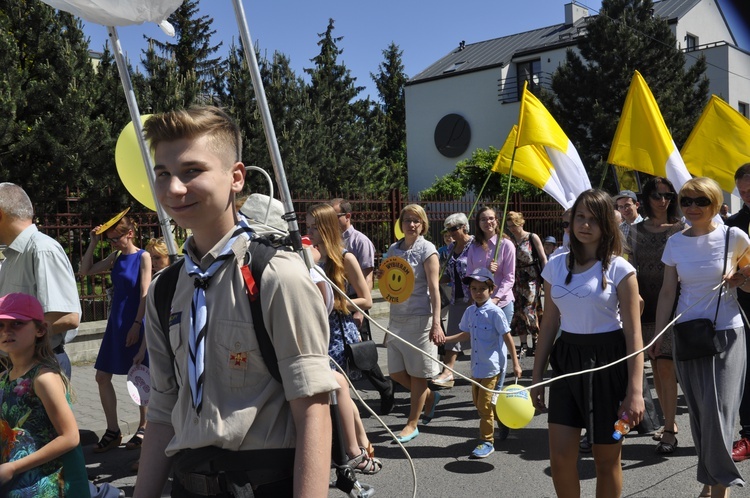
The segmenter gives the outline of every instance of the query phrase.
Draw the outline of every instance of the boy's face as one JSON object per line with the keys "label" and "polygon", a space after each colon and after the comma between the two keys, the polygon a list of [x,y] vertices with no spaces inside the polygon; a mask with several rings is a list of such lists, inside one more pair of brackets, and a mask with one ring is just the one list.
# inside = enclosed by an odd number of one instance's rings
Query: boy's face
{"label": "boy's face", "polygon": [[218,241],[235,224],[234,195],[242,190],[244,183],[244,167],[241,162],[228,164],[225,157],[217,153],[210,147],[206,135],[192,139],[183,139],[160,143],[155,150],[155,187],[157,198],[169,215],[183,228],[190,228],[196,237],[212,237]]}
{"label": "boy's face", "polygon": [[473,300],[479,305],[483,304],[489,299],[490,295],[490,290],[489,285],[485,282],[481,282],[476,280],[472,280],[469,286],[469,289]]}
{"label": "boy's face", "polygon": [[546,242],[543,244],[545,253],[549,256],[555,249],[556,248],[555,245],[550,242]]}

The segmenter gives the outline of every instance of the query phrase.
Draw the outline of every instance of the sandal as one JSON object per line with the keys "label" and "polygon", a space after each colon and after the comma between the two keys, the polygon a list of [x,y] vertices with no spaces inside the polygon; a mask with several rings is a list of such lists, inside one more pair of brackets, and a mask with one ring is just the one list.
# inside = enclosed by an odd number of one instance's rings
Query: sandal
{"label": "sandal", "polygon": [[364,448],[360,447],[361,451],[360,455],[348,461],[347,465],[351,467],[356,472],[368,475],[372,475],[376,474],[382,470],[383,464],[379,459],[369,456],[367,450]]}
{"label": "sandal", "polygon": [[[678,441],[675,436],[674,443],[667,443],[662,439],[656,447],[656,452],[660,454],[670,454],[674,453],[678,445]],[[674,437],[674,431],[668,430],[663,430],[664,434],[672,434]]]}
{"label": "sandal", "polygon": [[[660,441],[663,435],[664,429],[664,427],[663,427],[656,431],[652,437],[652,439],[656,441]],[[678,434],[678,431],[674,431],[673,434],[676,435]]]}
{"label": "sandal", "polygon": [[365,450],[367,454],[371,459],[375,457],[375,451],[373,446],[371,442],[368,442],[367,448]]}
{"label": "sandal", "polygon": [[109,451],[111,449],[120,445],[122,440],[122,435],[120,430],[114,431],[107,429],[104,434],[100,440],[92,450],[96,453],[101,453]]}
{"label": "sandal", "polygon": [[126,449],[131,450],[139,449],[142,446],[145,433],[145,427],[139,427],[136,432],[132,437],[126,444]]}

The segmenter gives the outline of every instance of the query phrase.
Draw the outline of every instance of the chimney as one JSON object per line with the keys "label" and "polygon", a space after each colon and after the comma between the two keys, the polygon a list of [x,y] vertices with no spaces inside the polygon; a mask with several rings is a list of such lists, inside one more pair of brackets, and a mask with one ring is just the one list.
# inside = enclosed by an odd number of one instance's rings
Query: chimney
{"label": "chimney", "polygon": [[583,18],[590,16],[587,8],[583,7],[572,2],[565,5],[565,25],[571,25]]}

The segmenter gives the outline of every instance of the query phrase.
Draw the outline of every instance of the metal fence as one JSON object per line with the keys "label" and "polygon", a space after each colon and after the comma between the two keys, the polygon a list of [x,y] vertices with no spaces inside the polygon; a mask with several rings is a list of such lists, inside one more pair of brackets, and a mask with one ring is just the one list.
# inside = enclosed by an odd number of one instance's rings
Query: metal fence
{"label": "metal fence", "polygon": [[[431,225],[426,237],[438,246],[443,245],[441,233],[444,219],[451,214],[463,211],[468,217],[475,200],[468,197],[461,199],[447,198],[422,201],[415,195],[406,196],[397,191],[374,195],[366,193],[346,194],[336,194],[323,198],[298,193],[291,196],[302,234],[306,233],[305,214],[311,206],[338,197],[347,199],[353,205],[352,222],[355,227],[369,237],[375,245],[377,265],[390,244],[395,241],[394,226],[402,208],[409,203],[417,203],[424,207]],[[90,206],[73,198],[68,198],[64,206],[59,206],[68,211],[54,214],[39,214],[35,221],[40,230],[59,241],[70,258],[75,272],[79,269],[82,256],[88,245],[92,227],[102,223],[121,210],[121,206],[99,208]],[[526,223],[525,228],[543,237],[551,235],[561,242],[563,231],[559,223],[563,210],[557,202],[525,199],[520,195],[511,195],[508,209],[523,213]],[[82,321],[102,320],[108,316],[108,290],[112,287],[108,273],[89,276],[77,276],[83,313]],[[143,248],[150,238],[161,236],[158,220],[155,212],[130,212],[137,225],[136,244]],[[105,257],[112,251],[108,244],[101,243],[95,255],[95,261]],[[174,226],[176,239],[179,245],[185,238],[185,231]],[[503,204],[494,202],[488,204],[501,216]],[[471,233],[475,233],[476,227],[473,219],[470,219]],[[479,202],[478,207],[485,205]]]}

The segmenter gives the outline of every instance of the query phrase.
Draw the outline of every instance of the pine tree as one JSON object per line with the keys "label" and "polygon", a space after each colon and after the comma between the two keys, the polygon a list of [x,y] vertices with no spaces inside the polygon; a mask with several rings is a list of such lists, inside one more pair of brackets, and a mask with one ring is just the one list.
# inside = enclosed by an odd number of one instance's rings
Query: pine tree
{"label": "pine tree", "polygon": [[343,52],[337,45],[344,37],[333,37],[334,19],[329,19],[328,27],[318,42],[321,52],[311,60],[315,67],[304,69],[311,79],[308,93],[312,111],[307,117],[313,121],[306,124],[318,134],[311,142],[307,152],[310,166],[318,172],[320,184],[330,192],[361,190],[368,188],[367,178],[379,161],[380,143],[370,132],[373,125],[370,113],[372,104],[368,101],[352,102],[365,87],[356,86],[356,78],[352,77],[350,71],[338,58]]}
{"label": "pine tree", "polygon": [[70,14],[59,12],[36,0],[0,0],[0,50],[3,70],[0,76],[0,121],[0,178],[21,185],[29,192],[39,211],[56,209],[55,202],[65,200],[69,188],[87,195],[98,189],[95,181],[102,169],[114,167],[114,158],[109,156],[106,146],[109,139],[106,118],[94,113],[95,90],[93,69],[80,22]]}
{"label": "pine tree", "polygon": [[[689,69],[685,70],[685,56],[677,47],[677,42],[665,19],[653,17],[653,0],[603,0],[600,14],[587,23],[587,33],[578,44],[580,56],[571,50],[567,51],[566,62],[553,76],[552,85],[554,96],[542,96],[545,103],[576,146],[587,169],[593,185],[599,185],[627,91],[635,70],[640,71],[654,94],[666,122],[678,147],[684,143],[707,100],[708,92],[708,81],[704,75],[706,66],[704,58],[699,59]],[[608,174],[607,188],[614,189],[613,176]]]}
{"label": "pine tree", "polygon": [[382,117],[384,129],[384,141],[380,156],[385,161],[386,171],[390,173],[387,183],[389,188],[404,188],[406,184],[406,136],[404,87],[409,77],[405,74],[402,59],[403,52],[393,41],[387,49],[382,51],[385,60],[380,63],[378,74],[369,73],[375,83],[381,100]]}
{"label": "pine tree", "polygon": [[[161,93],[157,88],[162,84],[162,78],[177,73],[169,83],[179,86],[176,91],[178,95],[174,104],[180,107],[185,107],[197,102],[209,104],[211,91],[216,82],[215,76],[222,73],[223,62],[220,57],[212,57],[221,48],[222,42],[212,46],[211,37],[217,32],[211,28],[214,19],[206,15],[198,16],[198,0],[187,0],[167,19],[175,28],[177,42],[162,42],[155,39],[146,37],[149,41],[149,48],[145,50],[143,63],[152,82],[151,86],[155,96]],[[152,100],[154,108],[163,106],[156,100]]]}

